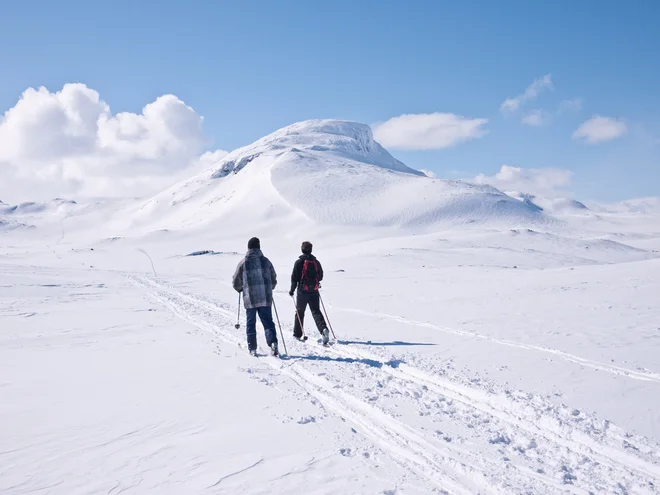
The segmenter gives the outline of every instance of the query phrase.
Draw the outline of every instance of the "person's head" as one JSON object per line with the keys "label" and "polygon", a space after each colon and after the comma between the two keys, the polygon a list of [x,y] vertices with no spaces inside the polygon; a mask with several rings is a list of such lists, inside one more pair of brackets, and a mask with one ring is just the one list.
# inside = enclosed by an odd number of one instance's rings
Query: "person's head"
{"label": "person's head", "polygon": [[312,243],[308,241],[305,241],[302,243],[301,250],[303,254],[308,254],[308,255],[312,253],[312,249],[313,247]]}
{"label": "person's head", "polygon": [[248,241],[248,249],[260,249],[260,241],[258,238],[254,237]]}

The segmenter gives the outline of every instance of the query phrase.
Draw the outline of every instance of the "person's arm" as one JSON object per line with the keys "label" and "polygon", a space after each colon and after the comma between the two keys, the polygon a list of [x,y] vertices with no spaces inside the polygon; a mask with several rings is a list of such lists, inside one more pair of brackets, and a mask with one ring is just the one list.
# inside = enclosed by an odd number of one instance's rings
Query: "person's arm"
{"label": "person's arm", "polygon": [[297,260],[294,265],[291,277],[291,284],[290,295],[294,295],[293,294],[297,287],[299,282],[302,275],[302,265],[301,260]]}
{"label": "person's arm", "polygon": [[268,262],[271,276],[272,288],[274,290],[277,284],[277,277],[276,272],[273,265],[269,260]]}
{"label": "person's arm", "polygon": [[319,281],[320,283],[323,279],[323,269],[321,264],[319,260],[317,258],[318,272]]}
{"label": "person's arm", "polygon": [[233,288],[239,293],[243,291],[243,279],[244,259],[238,265],[234,274],[233,279]]}

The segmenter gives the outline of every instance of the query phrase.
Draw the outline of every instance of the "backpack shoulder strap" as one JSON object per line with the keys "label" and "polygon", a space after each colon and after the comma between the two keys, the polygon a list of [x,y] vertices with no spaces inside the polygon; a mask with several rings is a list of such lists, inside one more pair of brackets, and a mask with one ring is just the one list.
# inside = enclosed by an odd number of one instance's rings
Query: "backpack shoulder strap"
{"label": "backpack shoulder strap", "polygon": [[304,260],[303,265],[303,267],[301,275],[301,281],[306,279],[308,264],[308,260]]}

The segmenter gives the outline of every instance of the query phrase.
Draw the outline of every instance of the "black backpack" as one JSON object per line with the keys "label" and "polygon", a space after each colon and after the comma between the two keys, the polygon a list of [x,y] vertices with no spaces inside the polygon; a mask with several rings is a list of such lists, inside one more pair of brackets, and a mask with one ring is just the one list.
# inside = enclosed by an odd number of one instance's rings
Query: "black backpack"
{"label": "black backpack", "polygon": [[313,259],[307,259],[304,261],[300,285],[302,290],[307,292],[312,291],[319,291],[319,273],[317,261]]}

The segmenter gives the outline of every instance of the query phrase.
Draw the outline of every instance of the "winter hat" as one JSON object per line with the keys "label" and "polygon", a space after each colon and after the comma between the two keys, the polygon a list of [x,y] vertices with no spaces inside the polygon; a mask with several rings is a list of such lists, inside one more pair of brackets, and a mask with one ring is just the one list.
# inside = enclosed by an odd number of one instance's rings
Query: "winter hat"
{"label": "winter hat", "polygon": [[248,241],[248,249],[260,249],[260,241],[258,238],[254,237]]}
{"label": "winter hat", "polygon": [[313,246],[311,242],[307,241],[304,241],[301,247],[302,253],[307,254],[311,254]]}

